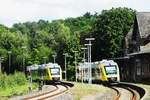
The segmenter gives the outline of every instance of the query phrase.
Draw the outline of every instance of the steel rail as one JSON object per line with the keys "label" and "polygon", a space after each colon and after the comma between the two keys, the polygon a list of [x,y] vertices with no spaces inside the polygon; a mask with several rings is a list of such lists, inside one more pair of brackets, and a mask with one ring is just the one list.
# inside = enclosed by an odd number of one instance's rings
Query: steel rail
{"label": "steel rail", "polygon": [[[120,93],[117,93],[120,95],[114,96],[116,97],[112,99],[115,100],[119,100],[119,99],[121,96],[121,92],[117,89],[115,88],[118,88],[116,87],[125,89],[130,92],[132,96],[131,99],[132,100],[137,100],[137,94],[135,92],[136,90],[131,88],[130,85],[131,84],[123,84],[120,83],[113,85],[108,88],[110,88]],[[115,87],[114,88],[114,86],[115,86]]]}
{"label": "steel rail", "polygon": [[54,90],[46,92],[36,95],[28,97],[23,98],[23,100],[27,100],[39,97],[43,95],[49,94],[54,92],[58,90],[59,89],[57,85],[53,85],[56,87]]}
{"label": "steel rail", "polygon": [[55,93],[51,95],[38,99],[39,100],[43,100],[54,97],[60,95],[64,93],[69,89],[68,86],[64,85],[61,86],[64,86],[66,89],[57,93]]}
{"label": "steel rail", "polygon": [[[30,100],[38,98],[38,100],[43,100],[54,97],[60,95],[64,93],[68,90],[69,90],[69,87],[73,87],[74,85],[71,83],[65,82],[61,82],[61,80],[58,84],[58,82],[54,83],[56,85],[53,85],[57,88],[53,90],[48,92],[43,93],[29,97],[26,97],[22,99],[25,100]],[[60,87],[56,86],[59,85],[65,87],[65,89],[61,91],[62,90],[59,91]],[[59,92],[57,92],[58,90]],[[55,94],[55,92],[56,92],[56,93]],[[46,95],[48,96],[45,96]],[[42,96],[43,96],[43,97],[42,98]]]}
{"label": "steel rail", "polygon": [[[122,88],[130,92],[132,96],[131,95],[131,100],[136,100],[136,93],[135,95],[134,90],[128,87],[120,87],[118,88]],[[113,100],[119,100],[120,96],[121,98],[121,92],[116,88],[118,87],[111,87],[111,89],[115,90],[117,92],[117,96],[115,96],[114,95]]]}
{"label": "steel rail", "polygon": [[112,88],[115,92],[116,90],[117,95],[113,97],[113,100],[118,100],[120,98],[121,94],[115,87],[111,87],[111,90]]}
{"label": "steel rail", "polygon": [[135,92],[133,91],[136,91],[128,87],[128,89],[132,94],[132,99],[130,100],[136,100],[137,97]]}

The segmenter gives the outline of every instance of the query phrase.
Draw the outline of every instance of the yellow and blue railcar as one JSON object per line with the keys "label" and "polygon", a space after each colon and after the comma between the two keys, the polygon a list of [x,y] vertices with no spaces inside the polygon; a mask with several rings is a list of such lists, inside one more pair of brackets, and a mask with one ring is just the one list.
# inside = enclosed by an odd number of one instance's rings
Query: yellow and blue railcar
{"label": "yellow and blue railcar", "polygon": [[118,64],[112,60],[104,60],[100,61],[100,63],[98,65],[98,67],[100,71],[100,75],[99,79],[103,81],[120,81],[120,77]]}
{"label": "yellow and blue railcar", "polygon": [[[112,60],[101,60],[103,61],[93,62],[91,64],[91,68],[92,70],[91,69],[92,75],[92,81],[120,81],[119,68],[117,63]],[[89,67],[89,63],[85,62],[87,63],[80,63],[78,67],[78,71],[77,76],[78,80],[89,81],[89,77],[90,79],[89,74],[90,71]]]}
{"label": "yellow and blue railcar", "polygon": [[27,67],[27,70],[32,77],[32,80],[38,80],[49,81],[62,80],[62,70],[60,66],[61,65],[59,65],[55,63],[47,63],[49,64],[36,65],[32,65]]}

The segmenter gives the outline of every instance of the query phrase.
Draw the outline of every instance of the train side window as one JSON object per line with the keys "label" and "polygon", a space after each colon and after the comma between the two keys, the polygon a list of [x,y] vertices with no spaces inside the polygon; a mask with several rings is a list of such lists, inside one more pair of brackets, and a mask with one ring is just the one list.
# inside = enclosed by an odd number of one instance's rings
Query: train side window
{"label": "train side window", "polygon": [[95,74],[96,78],[100,78],[99,77],[100,73],[99,75],[100,71],[99,68],[96,68],[95,70]]}
{"label": "train side window", "polygon": [[43,76],[47,76],[47,72],[46,69],[43,69]]}
{"label": "train side window", "polygon": [[100,69],[98,68],[96,68],[96,72],[99,74],[100,73]]}
{"label": "train side window", "polygon": [[92,68],[92,76],[95,76],[95,70],[96,69]]}
{"label": "train side window", "polygon": [[32,70],[31,73],[33,79],[36,79],[38,76],[38,71],[36,70]]}

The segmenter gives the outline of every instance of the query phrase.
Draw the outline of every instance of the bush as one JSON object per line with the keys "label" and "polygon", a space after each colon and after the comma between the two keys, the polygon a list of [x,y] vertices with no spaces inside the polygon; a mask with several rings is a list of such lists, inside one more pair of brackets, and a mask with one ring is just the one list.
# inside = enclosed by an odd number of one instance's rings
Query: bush
{"label": "bush", "polygon": [[4,74],[0,73],[0,88],[5,88],[6,86],[5,87],[5,82],[6,74]]}
{"label": "bush", "polygon": [[25,85],[25,84],[27,81],[24,73],[19,72],[15,72],[14,77],[14,79],[17,85]]}
{"label": "bush", "polygon": [[18,72],[14,72],[16,73],[12,75],[8,75],[0,73],[0,88],[12,87],[16,85],[25,85],[27,82],[26,78],[24,73]]}
{"label": "bush", "polygon": [[16,83],[14,79],[14,76],[13,75],[9,75],[5,77],[5,89],[7,87],[11,87],[12,88],[15,84],[16,86]]}

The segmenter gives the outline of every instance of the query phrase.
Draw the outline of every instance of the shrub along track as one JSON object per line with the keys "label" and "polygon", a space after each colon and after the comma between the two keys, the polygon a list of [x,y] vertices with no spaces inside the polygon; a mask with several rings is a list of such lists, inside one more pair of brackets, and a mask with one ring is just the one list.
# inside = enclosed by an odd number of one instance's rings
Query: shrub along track
{"label": "shrub along track", "polygon": [[68,90],[70,89],[68,88],[75,86],[71,83],[65,82],[57,82],[52,85],[55,86],[55,89],[51,91],[36,95],[30,97],[26,97],[22,100],[38,100],[36,99],[40,100],[44,100],[49,99],[55,97],[64,93]]}

